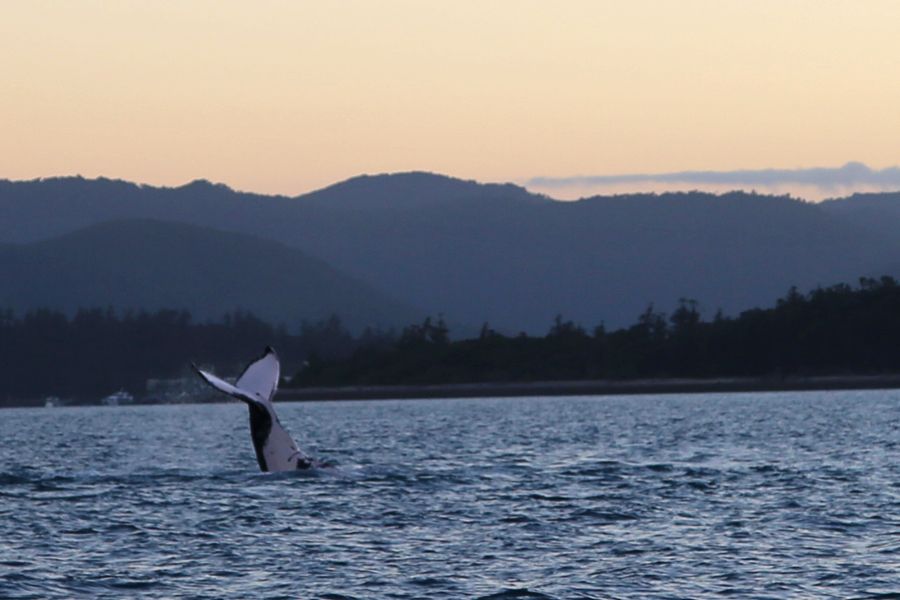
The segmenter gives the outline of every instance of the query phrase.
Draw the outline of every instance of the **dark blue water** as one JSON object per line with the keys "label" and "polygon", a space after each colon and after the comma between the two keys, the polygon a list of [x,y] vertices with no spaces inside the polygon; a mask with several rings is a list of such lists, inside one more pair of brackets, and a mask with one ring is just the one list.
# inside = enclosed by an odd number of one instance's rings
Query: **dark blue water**
{"label": "dark blue water", "polygon": [[279,404],[281,419],[305,448],[339,465],[313,473],[258,474],[248,432],[246,409],[240,404],[10,410],[0,411],[0,597],[7,598],[448,598],[900,598],[900,393],[893,392],[708,395]]}

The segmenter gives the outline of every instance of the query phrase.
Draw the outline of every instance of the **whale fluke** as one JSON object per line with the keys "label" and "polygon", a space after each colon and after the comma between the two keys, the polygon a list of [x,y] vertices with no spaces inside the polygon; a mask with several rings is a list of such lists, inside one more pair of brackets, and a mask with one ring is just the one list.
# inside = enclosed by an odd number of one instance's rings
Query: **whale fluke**
{"label": "whale fluke", "polygon": [[246,403],[249,409],[251,436],[259,466],[262,471],[283,471],[310,468],[314,462],[297,447],[290,435],[279,422],[272,403],[277,389],[280,373],[280,363],[277,355],[271,347],[267,347],[263,355],[246,367],[234,384],[228,382],[193,365],[194,369],[203,380],[216,389]]}

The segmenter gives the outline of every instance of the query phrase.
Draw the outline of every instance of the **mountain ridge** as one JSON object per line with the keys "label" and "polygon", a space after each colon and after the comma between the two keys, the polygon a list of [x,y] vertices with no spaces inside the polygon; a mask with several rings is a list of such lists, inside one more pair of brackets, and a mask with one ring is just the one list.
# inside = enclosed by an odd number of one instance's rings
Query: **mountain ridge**
{"label": "mountain ridge", "polygon": [[722,308],[727,314],[770,303],[792,286],[802,289],[885,274],[900,261],[900,213],[891,199],[874,202],[832,201],[815,204],[788,197],[739,192],[716,194],[697,192],[595,196],[575,201],[560,201],[508,184],[485,184],[421,172],[362,176],[295,197],[251,194],[201,180],[176,188],[158,188],[114,180],[56,179],[19,184],[0,181],[0,241],[26,241],[55,236],[102,221],[149,218],[250,235],[294,248],[425,312],[475,326],[483,322],[507,331],[545,332],[557,313],[585,324],[627,325],[651,303],[665,309],[682,297],[695,298],[707,313]]}

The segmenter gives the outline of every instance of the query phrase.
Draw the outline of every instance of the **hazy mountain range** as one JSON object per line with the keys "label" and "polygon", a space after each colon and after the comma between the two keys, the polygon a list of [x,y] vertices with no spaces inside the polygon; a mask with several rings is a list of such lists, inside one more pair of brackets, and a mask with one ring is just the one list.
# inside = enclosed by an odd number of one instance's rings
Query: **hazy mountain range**
{"label": "hazy mountain range", "polygon": [[22,312],[33,307],[54,307],[72,313],[80,307],[116,307],[126,309],[186,308],[198,319],[218,319],[228,312],[245,309],[271,323],[297,324],[304,319],[315,321],[338,313],[349,326],[358,329],[367,325],[402,326],[421,317],[420,313],[367,285],[298,250],[255,237],[177,223],[143,220],[121,220],[94,225],[44,241],[18,245],[0,245],[0,280],[8,283],[0,287],[0,305]]}
{"label": "hazy mountain range", "polygon": [[228,309],[246,308],[269,320],[291,324],[336,312],[355,328],[367,324],[395,325],[440,312],[451,322],[477,327],[484,322],[507,331],[544,332],[557,314],[584,324],[628,325],[651,302],[664,311],[682,297],[695,298],[708,314],[720,308],[729,313],[771,303],[793,285],[803,289],[897,272],[900,259],[900,193],[860,195],[811,205],[795,199],[737,192],[720,196],[702,193],[596,197],[573,202],[556,201],[513,185],[482,184],[424,173],[358,177],[312,193],[292,198],[241,193],[200,180],[178,188],[158,188],[105,179],[59,178],[22,182],[0,181],[0,306],[73,308],[91,306],[187,308],[199,316],[215,318]]}

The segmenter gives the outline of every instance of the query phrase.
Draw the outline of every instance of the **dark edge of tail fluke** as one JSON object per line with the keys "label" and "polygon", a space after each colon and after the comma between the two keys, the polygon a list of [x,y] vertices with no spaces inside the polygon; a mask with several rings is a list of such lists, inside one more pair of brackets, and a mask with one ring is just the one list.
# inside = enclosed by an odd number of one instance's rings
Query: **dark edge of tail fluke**
{"label": "dark edge of tail fluke", "polygon": [[278,360],[278,356],[274,349],[271,346],[267,345],[264,350],[262,354],[256,358],[250,361],[242,370],[235,380],[235,381],[239,381],[244,375],[251,366],[260,360],[266,358],[269,354],[273,354]]}
{"label": "dark edge of tail fluke", "polygon": [[191,368],[204,383],[205,384],[219,393],[224,393],[219,389],[211,382],[205,377],[201,369],[193,362],[191,362]]}
{"label": "dark edge of tail fluke", "polygon": [[191,368],[203,381],[209,385],[211,385],[206,379],[203,375],[200,368],[198,367],[196,363],[192,362],[190,364]]}

